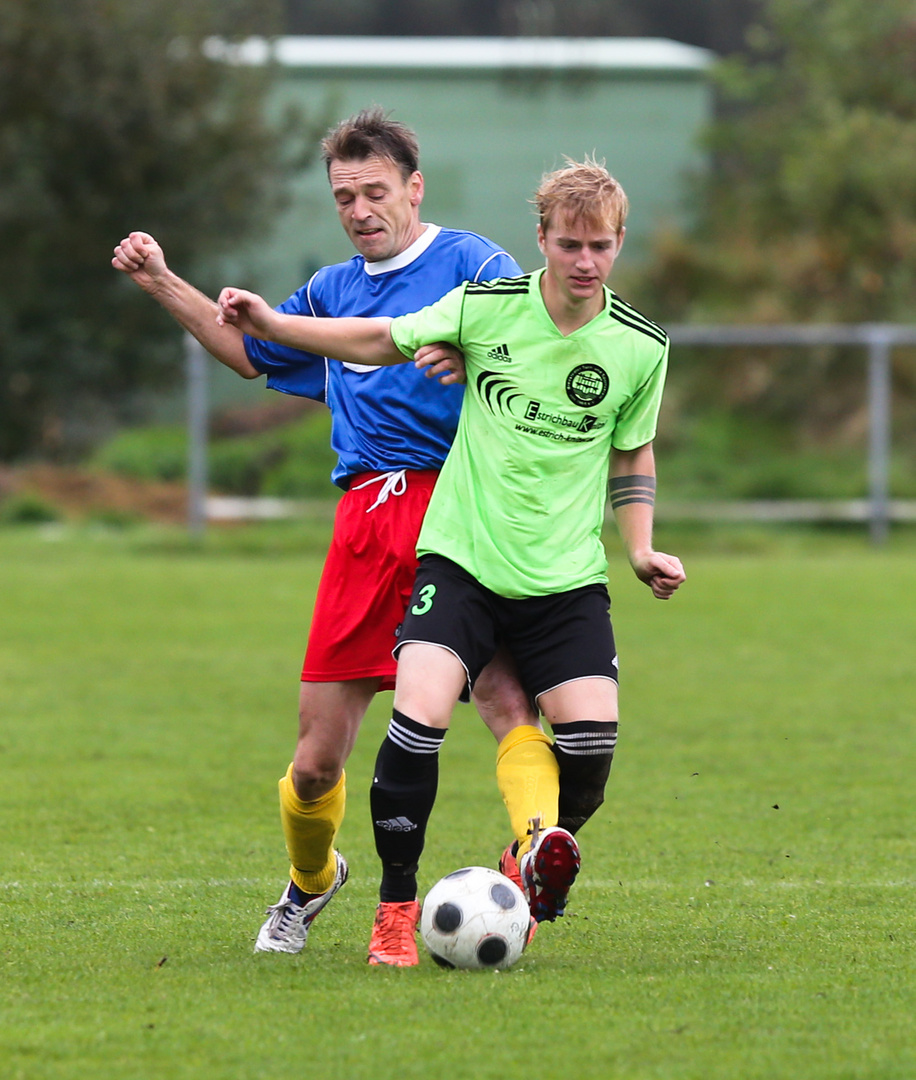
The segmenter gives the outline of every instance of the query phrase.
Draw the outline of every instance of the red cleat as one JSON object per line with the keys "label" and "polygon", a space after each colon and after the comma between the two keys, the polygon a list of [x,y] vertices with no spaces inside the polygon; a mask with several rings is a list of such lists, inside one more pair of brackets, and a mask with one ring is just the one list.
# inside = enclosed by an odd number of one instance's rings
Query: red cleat
{"label": "red cleat", "polygon": [[533,829],[533,840],[531,849],[523,856],[519,867],[523,890],[528,901],[532,917],[538,922],[553,921],[564,914],[569,892],[580,869],[580,852],[575,838],[565,829],[556,826],[540,831],[536,823]]}

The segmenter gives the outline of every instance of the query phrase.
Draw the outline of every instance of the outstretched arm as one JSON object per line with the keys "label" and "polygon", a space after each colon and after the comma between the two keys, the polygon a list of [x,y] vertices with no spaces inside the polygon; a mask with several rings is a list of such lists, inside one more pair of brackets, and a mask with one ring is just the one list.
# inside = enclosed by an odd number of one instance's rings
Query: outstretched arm
{"label": "outstretched arm", "polygon": [[218,309],[216,303],[170,270],[166,264],[162,248],[150,234],[135,231],[121,241],[114,251],[112,262],[114,268],[124,273],[163,307],[179,324],[196,338],[210,354],[226,366],[248,379],[256,378],[261,374],[250,362],[245,351],[242,331],[233,325],[217,325],[216,317]]}
{"label": "outstretched arm", "polygon": [[407,362],[407,358],[394,344],[389,331],[390,319],[346,317],[336,318],[305,318],[274,311],[259,294],[229,287],[222,290],[219,296],[217,322],[220,327],[234,328],[250,335],[302,350],[348,362],[370,365],[387,365]]}
{"label": "outstretched arm", "polygon": [[652,541],[656,479],[653,445],[649,443],[633,451],[613,451],[610,484],[610,499],[616,522],[631,564],[638,578],[649,586],[657,599],[669,599],[686,578],[681,562],[677,557],[653,550]]}

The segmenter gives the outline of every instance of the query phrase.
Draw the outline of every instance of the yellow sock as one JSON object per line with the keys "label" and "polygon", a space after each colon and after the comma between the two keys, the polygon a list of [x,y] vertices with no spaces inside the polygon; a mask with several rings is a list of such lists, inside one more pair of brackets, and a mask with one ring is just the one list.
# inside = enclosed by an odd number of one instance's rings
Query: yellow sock
{"label": "yellow sock", "polygon": [[333,883],[336,872],[334,841],[344,816],[346,798],[345,773],[331,790],[317,800],[306,802],[299,798],[292,783],[292,763],[286,774],[279,782],[281,822],[291,863],[290,877],[300,889],[308,893],[325,892]]}
{"label": "yellow sock", "polygon": [[529,823],[532,817],[540,816],[543,827],[555,825],[558,819],[559,767],[551,748],[551,741],[545,733],[532,725],[522,725],[513,729],[498,746],[496,771],[498,786],[509,814],[511,826],[519,843],[518,857],[530,848]]}

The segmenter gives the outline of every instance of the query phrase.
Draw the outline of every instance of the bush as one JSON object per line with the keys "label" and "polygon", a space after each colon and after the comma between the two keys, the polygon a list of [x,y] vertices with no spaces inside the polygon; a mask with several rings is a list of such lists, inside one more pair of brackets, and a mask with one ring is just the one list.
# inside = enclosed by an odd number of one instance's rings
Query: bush
{"label": "bush", "polygon": [[[330,498],[335,495],[329,479],[336,458],[330,448],[330,414],[320,410],[300,420],[256,435],[211,440],[208,453],[209,481],[212,488],[227,494],[245,496],[270,495],[294,498]],[[143,480],[181,481],[186,477],[188,449],[186,430],[182,427],[161,425],[125,430],[94,454],[92,464],[96,468]]]}
{"label": "bush", "polygon": [[330,475],[337,457],[330,447],[331,416],[329,412],[322,412],[283,429],[285,454],[265,474],[261,493],[278,497],[322,499],[336,497],[337,491],[331,486]]}
{"label": "bush", "polygon": [[102,470],[137,479],[169,481],[179,481],[184,479],[187,469],[188,446],[186,430],[182,427],[161,425],[124,430],[97,451],[92,460],[93,465]]}
{"label": "bush", "polygon": [[676,417],[676,422],[667,425],[657,443],[659,489],[668,499],[788,499],[853,498],[865,496],[867,488],[865,445],[822,447],[810,444],[782,425],[748,418],[734,412],[712,411]]}
{"label": "bush", "polygon": [[28,492],[24,492],[13,495],[0,504],[0,525],[48,524],[61,521],[63,516],[57,508],[37,494]]}

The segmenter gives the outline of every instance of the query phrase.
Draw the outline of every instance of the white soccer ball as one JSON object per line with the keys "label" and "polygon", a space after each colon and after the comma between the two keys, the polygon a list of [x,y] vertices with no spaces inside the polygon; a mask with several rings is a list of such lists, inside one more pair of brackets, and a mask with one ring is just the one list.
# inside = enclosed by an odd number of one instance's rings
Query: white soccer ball
{"label": "white soccer ball", "polygon": [[510,879],[490,868],[472,866],[457,870],[440,879],[430,890],[423,904],[420,924],[421,936],[431,956],[440,966],[463,969],[507,969],[520,958],[527,944],[530,916],[528,904],[522,892]]}

